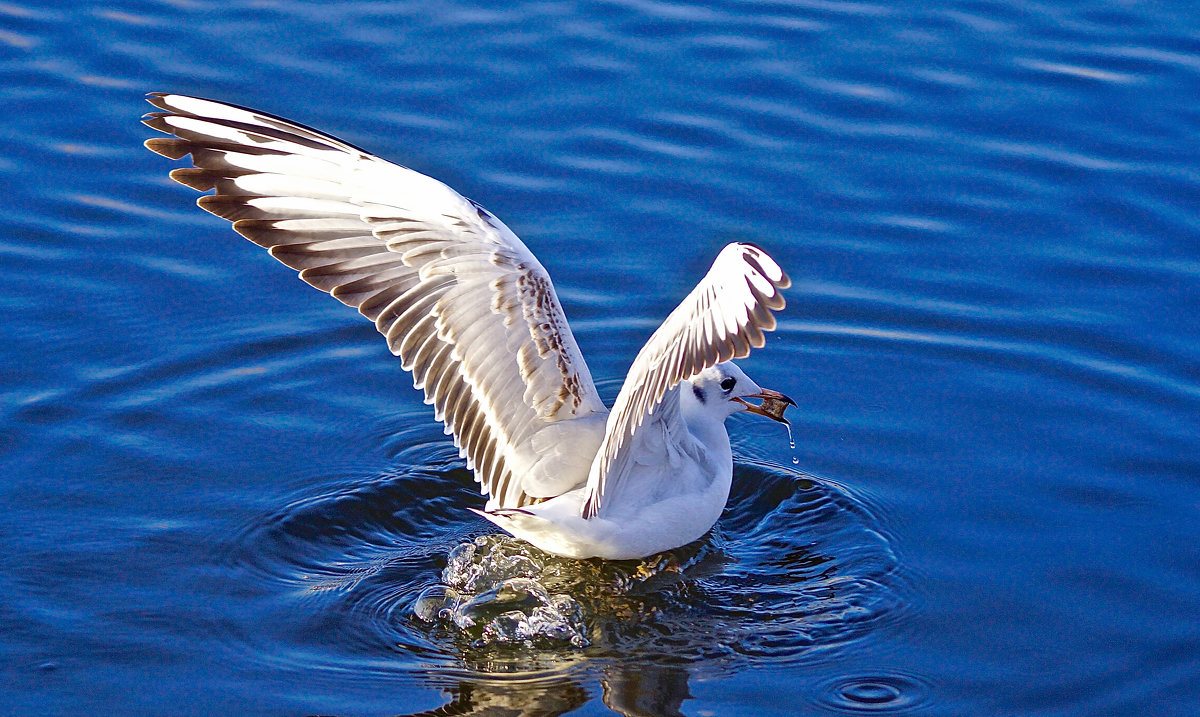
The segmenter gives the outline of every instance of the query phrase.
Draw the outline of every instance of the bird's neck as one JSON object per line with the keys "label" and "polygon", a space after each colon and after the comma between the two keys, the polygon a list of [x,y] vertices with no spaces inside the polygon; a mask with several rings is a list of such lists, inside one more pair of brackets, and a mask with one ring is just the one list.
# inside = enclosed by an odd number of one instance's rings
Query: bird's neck
{"label": "bird's neck", "polygon": [[680,408],[682,416],[690,434],[700,443],[715,448],[724,446],[724,450],[728,451],[729,441],[723,417],[719,417],[707,406],[695,397],[691,390],[690,383],[685,382],[680,393]]}

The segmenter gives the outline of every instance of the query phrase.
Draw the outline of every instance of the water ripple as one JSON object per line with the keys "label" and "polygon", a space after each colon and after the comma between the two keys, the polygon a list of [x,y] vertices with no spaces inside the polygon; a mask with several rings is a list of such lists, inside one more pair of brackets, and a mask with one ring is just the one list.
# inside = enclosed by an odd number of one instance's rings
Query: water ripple
{"label": "water ripple", "polygon": [[[262,590],[293,594],[291,611],[335,630],[320,639],[358,651],[376,652],[397,649],[453,662],[537,662],[539,650],[583,649],[587,659],[664,655],[687,661],[708,659],[787,663],[819,649],[824,655],[842,648],[902,611],[896,559],[869,508],[835,485],[757,462],[739,466],[729,507],[715,531],[698,543],[639,561],[577,561],[551,556],[508,536],[497,535],[463,510],[474,490],[467,472],[435,459],[441,450],[432,444],[407,451],[407,467],[399,475],[340,479],[319,493],[298,497],[279,512],[244,530],[230,546],[229,561],[256,575]],[[506,646],[520,648],[519,652],[493,652]],[[461,542],[480,529],[489,534]]]}
{"label": "water ripple", "polygon": [[843,712],[858,713],[873,713],[904,714],[918,711],[924,707],[928,699],[929,687],[919,678],[898,672],[838,677],[826,684],[820,689],[818,704]]}

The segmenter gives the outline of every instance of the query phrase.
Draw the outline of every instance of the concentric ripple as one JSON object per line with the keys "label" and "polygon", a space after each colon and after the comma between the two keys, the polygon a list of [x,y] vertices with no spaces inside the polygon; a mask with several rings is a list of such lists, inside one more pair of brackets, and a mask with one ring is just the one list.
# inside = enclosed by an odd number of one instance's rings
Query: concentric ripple
{"label": "concentric ripple", "polygon": [[[589,657],[669,656],[676,660],[787,661],[846,645],[898,611],[897,561],[869,506],[836,484],[763,463],[738,465],[727,513],[702,541],[639,561],[573,560],[550,555],[495,530],[463,509],[479,500],[469,476],[439,444],[418,445],[397,457],[410,466],[399,475],[357,478],[328,486],[320,494],[300,498],[239,537],[232,560],[255,574],[263,590],[282,592],[286,609],[308,639],[363,655],[398,650],[496,670],[515,660],[525,668],[542,653],[580,652]],[[320,651],[308,650],[306,659],[320,658]]]}
{"label": "concentric ripple", "polygon": [[901,673],[876,674],[843,677],[826,684],[819,695],[820,704],[843,712],[860,713],[883,713],[896,714],[915,710],[924,705],[928,694],[928,687],[920,679]]}

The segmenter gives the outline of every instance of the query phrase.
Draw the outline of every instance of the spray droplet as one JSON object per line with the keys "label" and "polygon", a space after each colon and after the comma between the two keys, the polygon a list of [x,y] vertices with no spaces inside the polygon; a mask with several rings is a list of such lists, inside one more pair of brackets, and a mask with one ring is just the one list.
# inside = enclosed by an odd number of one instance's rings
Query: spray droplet
{"label": "spray droplet", "polygon": [[789,445],[793,453],[792,461],[793,465],[798,465],[799,461],[795,453],[796,444],[792,433],[790,424],[785,423],[789,438]]}

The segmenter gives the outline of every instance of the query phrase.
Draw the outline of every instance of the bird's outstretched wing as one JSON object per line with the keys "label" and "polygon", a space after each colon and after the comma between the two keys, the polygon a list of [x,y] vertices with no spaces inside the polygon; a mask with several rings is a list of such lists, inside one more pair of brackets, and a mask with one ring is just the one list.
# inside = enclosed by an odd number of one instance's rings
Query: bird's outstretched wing
{"label": "bird's outstretched wing", "polygon": [[678,419],[678,392],[671,391],[679,382],[721,362],[745,356],[765,343],[763,332],[775,329],[776,322],[772,313],[785,307],[785,301],[779,290],[790,286],[790,280],[778,264],[759,247],[744,242],[725,246],[702,281],[667,318],[637,355],[608,418],[605,435],[589,476],[587,496],[581,509],[584,519],[601,514],[609,497],[621,490],[621,483],[636,452],[638,432],[662,411],[661,421],[669,423]]}
{"label": "bird's outstretched wing", "polygon": [[353,307],[374,322],[454,439],[493,507],[519,507],[561,493],[583,482],[607,413],[568,325],[547,272],[521,241],[496,217],[440,182],[298,124],[245,108],[182,95],[154,93],[147,100],[160,110],[142,118],[147,125],[174,137],[147,140],[147,148],[175,160],[190,154],[194,167],[172,170],[171,178],[200,191],[216,190],[197,201],[203,209],[233,222],[234,229],[298,272],[302,280]]}

